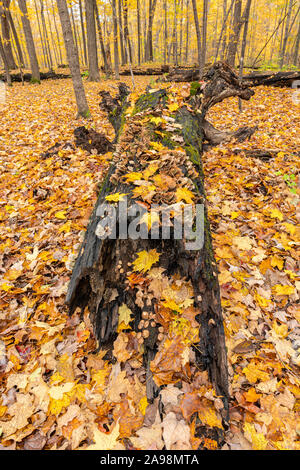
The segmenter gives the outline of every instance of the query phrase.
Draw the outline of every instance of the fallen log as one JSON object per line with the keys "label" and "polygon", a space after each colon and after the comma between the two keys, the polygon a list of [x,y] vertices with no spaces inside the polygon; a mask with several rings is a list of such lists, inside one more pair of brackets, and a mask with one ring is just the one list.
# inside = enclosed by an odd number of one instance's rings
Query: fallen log
{"label": "fallen log", "polygon": [[[213,397],[212,390],[219,398],[218,407],[225,426],[228,421],[228,377],[226,351],[218,279],[207,212],[201,156],[204,142],[220,134],[205,118],[207,111],[215,104],[230,96],[236,96],[248,100],[255,93],[244,85],[226,64],[216,63],[204,77],[205,86],[193,84],[189,95],[179,105],[177,94],[167,89],[149,90],[135,102],[131,103],[129,89],[121,83],[118,96],[114,98],[107,92],[101,91],[102,105],[115,129],[117,142],[113,161],[103,183],[72,273],[66,300],[72,314],[78,307],[83,312],[87,306],[100,348],[107,350],[106,358],[114,359],[134,369],[143,362],[148,403],[152,403],[158,397],[161,389],[173,384],[184,391],[191,390],[186,396],[187,403],[201,384]],[[190,414],[182,407],[182,413],[189,422],[196,418],[196,437],[212,439],[220,446],[223,438],[222,423],[215,418],[217,424],[207,422],[203,416],[203,409],[209,409],[209,399],[197,396]],[[192,208],[188,218],[194,233],[180,233],[182,212],[188,207]],[[244,129],[237,136],[248,138],[253,131]],[[171,210],[167,224],[159,211]],[[140,208],[142,215],[138,222],[134,219],[136,206]],[[189,240],[196,232],[200,239]]]}
{"label": "fallen log", "polygon": [[[300,80],[300,71],[278,72],[253,72],[249,74],[243,76],[243,79],[249,87],[260,86],[290,87],[292,86],[294,81]],[[165,75],[163,80],[167,82],[171,81],[178,82],[191,82],[199,80],[199,69],[196,67],[192,68],[181,68],[173,69],[166,75]]]}
{"label": "fallen log", "polygon": [[[143,66],[145,65],[136,66],[132,66],[132,71],[134,75],[162,75],[169,72],[171,68],[171,66],[161,64],[163,65]],[[120,69],[120,75],[125,76],[130,76],[131,74],[130,68],[127,66],[122,66]]]}
{"label": "fallen log", "polygon": [[[71,75],[66,73],[57,73],[53,71],[48,71],[50,72],[40,72],[40,80],[51,80],[66,79],[71,77]],[[24,73],[23,76],[23,80],[20,72],[16,73],[11,73],[11,78],[12,82],[30,82],[32,77],[31,73]],[[4,74],[0,74],[0,80],[6,82],[6,75]]]}
{"label": "fallen log", "polygon": [[254,72],[243,76],[243,80],[248,81],[250,86],[261,86],[261,85],[265,86],[284,87],[291,87],[296,80],[300,80],[300,71],[289,71],[285,72]]}

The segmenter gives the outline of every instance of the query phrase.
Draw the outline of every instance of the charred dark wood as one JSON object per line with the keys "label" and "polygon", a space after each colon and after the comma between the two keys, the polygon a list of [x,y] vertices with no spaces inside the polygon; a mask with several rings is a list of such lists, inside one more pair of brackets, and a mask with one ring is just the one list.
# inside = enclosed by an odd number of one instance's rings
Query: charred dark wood
{"label": "charred dark wood", "polygon": [[[169,129],[157,132],[154,124],[143,122],[142,118],[150,114],[157,117],[164,115],[168,98],[168,90],[164,89],[143,94],[134,105],[134,110],[127,114],[129,90],[124,85],[120,86],[119,95],[113,99],[107,92],[101,92],[103,109],[107,112],[116,132],[117,145],[114,160],[105,178],[88,226],[70,281],[67,298],[71,314],[77,308],[84,310],[87,305],[100,346],[111,351],[117,335],[119,306],[126,304],[135,315],[130,327],[137,331],[144,311],[154,315],[157,311],[157,301],[154,297],[143,308],[136,303],[136,291],[128,285],[126,268],[133,262],[133,255],[141,251],[155,249],[160,254],[159,265],[168,276],[178,275],[190,281],[194,291],[194,308],[200,313],[195,316],[200,328],[200,341],[194,348],[197,368],[208,371],[210,379],[218,395],[222,396],[224,404],[223,419],[228,420],[228,402],[229,398],[226,350],[216,262],[214,257],[210,227],[207,215],[202,160],[203,143],[210,138],[205,130],[210,126],[205,117],[210,107],[228,97],[237,96],[248,100],[254,94],[238,78],[226,64],[218,63],[204,76],[205,88],[198,83],[191,88],[191,95],[186,105],[179,108],[172,115]],[[116,239],[100,239],[97,233],[100,216],[96,213],[108,194],[128,194],[129,205],[134,203],[133,188],[123,176],[131,171],[142,172],[149,161],[149,141],[156,141],[169,149],[169,158],[161,156],[157,162],[160,172],[169,176],[180,186],[192,187],[195,191],[197,203],[204,205],[204,243],[201,249],[187,251],[184,240],[176,240],[171,232],[171,239],[118,239],[118,229],[121,223],[119,214],[116,223]],[[144,341],[144,362],[146,377],[148,402],[152,402],[159,393],[159,389],[153,381],[150,364],[156,355],[159,342],[158,324],[149,327],[148,334]],[[248,138],[253,131],[244,128],[236,136]],[[161,203],[159,191],[151,196],[151,203]],[[174,194],[170,191],[165,196],[169,205],[174,203]],[[177,151],[179,141],[184,150]],[[214,128],[210,127],[210,133],[214,134]],[[119,269],[120,263],[125,269]],[[226,133],[226,138],[233,134]]]}

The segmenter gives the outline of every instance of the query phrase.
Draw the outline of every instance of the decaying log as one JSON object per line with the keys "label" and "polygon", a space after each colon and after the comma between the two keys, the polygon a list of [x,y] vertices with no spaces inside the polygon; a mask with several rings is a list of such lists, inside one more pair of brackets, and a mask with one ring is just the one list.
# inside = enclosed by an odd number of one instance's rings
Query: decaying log
{"label": "decaying log", "polygon": [[[275,72],[269,71],[267,72],[253,72],[249,74],[243,76],[243,79],[247,85],[250,87],[263,85],[264,86],[287,87],[291,87],[296,80],[300,80],[300,71]],[[171,70],[168,74],[164,76],[164,81],[185,82],[191,82],[199,80],[199,68],[195,67],[191,68],[175,68]]]}
{"label": "decaying log", "polygon": [[[50,79],[51,80],[66,79],[71,77],[71,75],[66,73],[58,73],[51,71],[47,72],[40,72],[40,80],[46,80]],[[30,82],[32,78],[32,77],[31,73],[24,73],[22,78],[20,72],[11,72],[11,78],[12,82],[23,82],[21,81]],[[0,80],[6,82],[6,75],[4,74],[0,74]]]}
{"label": "decaying log", "polygon": [[297,80],[300,80],[300,70],[296,71],[292,71],[282,72],[284,71],[276,72],[256,72],[248,74],[243,76],[243,80],[249,83],[249,86],[258,86],[263,85],[263,86],[286,87],[292,87],[294,82]]}
{"label": "decaying log", "polygon": [[[184,279],[193,291],[192,305],[199,328],[199,340],[191,347],[194,357],[189,370],[206,370],[217,394],[222,398],[224,406],[222,413],[224,423],[228,418],[228,377],[226,351],[216,263],[214,257],[209,223],[207,215],[201,155],[205,140],[215,138],[215,129],[207,123],[205,116],[210,107],[228,97],[235,96],[248,100],[255,93],[245,86],[228,66],[217,62],[204,77],[205,85],[194,84],[185,103],[167,115],[171,95],[168,89],[149,90],[132,105],[128,88],[121,83],[118,97],[112,98],[108,92],[101,92],[102,105],[115,129],[117,142],[114,159],[105,178],[74,267],[66,299],[72,314],[78,306],[83,311],[87,305],[100,347],[109,350],[112,358],[113,344],[118,335],[119,308],[125,304],[134,314],[129,326],[137,333],[133,342],[140,336],[144,348],[143,352],[148,402],[152,402],[159,393],[160,388],[152,377],[156,358],[166,346],[170,334],[157,297],[151,289],[151,283],[131,267],[138,253],[153,250],[160,255],[157,265],[165,279]],[[153,204],[165,203],[169,205],[176,204],[177,187],[194,192],[194,204],[204,204],[204,245],[198,250],[187,250],[184,239],[175,239],[171,230],[171,239],[162,239],[160,230],[158,239],[99,239],[100,216],[96,212],[105,201],[107,196],[126,194],[129,206],[138,201],[148,208]],[[126,175],[134,173],[140,175],[154,166],[167,184],[137,199],[136,189],[148,184],[147,180],[136,185]],[[132,274],[139,276],[143,297],[139,296],[139,286],[130,278]],[[247,138],[253,131],[244,129],[234,137]],[[198,422],[198,435],[210,435],[205,427]],[[212,430],[220,445],[220,428]],[[117,216],[117,230],[121,224],[120,215]],[[178,384],[185,380],[179,373]],[[154,151],[155,145],[159,147],[159,153]]]}

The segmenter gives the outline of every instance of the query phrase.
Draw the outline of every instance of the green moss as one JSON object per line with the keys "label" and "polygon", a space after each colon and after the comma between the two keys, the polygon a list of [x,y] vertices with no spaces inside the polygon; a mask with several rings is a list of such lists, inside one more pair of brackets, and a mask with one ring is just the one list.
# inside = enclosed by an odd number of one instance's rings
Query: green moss
{"label": "green moss", "polygon": [[39,80],[35,78],[31,78],[30,81],[31,84],[40,84],[41,83],[40,80]]}
{"label": "green moss", "polygon": [[200,165],[201,167],[201,157],[198,150],[193,145],[189,144],[184,147],[186,152],[190,159],[192,163],[198,166]]}
{"label": "green moss", "polygon": [[195,96],[197,92],[199,89],[200,87],[201,89],[201,84],[198,82],[196,81],[191,83],[190,92],[190,96]]}
{"label": "green moss", "polygon": [[140,112],[142,112],[148,109],[153,109],[160,103],[161,99],[164,106],[165,105],[167,98],[165,89],[162,89],[152,93],[147,93],[143,95],[136,101],[134,109],[132,113],[132,115],[134,115]]}

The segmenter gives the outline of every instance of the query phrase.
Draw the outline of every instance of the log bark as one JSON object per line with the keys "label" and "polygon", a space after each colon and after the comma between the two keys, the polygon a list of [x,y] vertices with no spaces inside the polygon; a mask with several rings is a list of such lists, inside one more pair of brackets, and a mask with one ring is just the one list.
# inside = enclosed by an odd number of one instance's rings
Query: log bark
{"label": "log bark", "polygon": [[[218,395],[222,397],[224,406],[222,414],[224,423],[228,421],[228,405],[229,395],[226,351],[216,263],[214,257],[210,227],[207,215],[201,155],[204,142],[209,140],[216,130],[205,119],[207,111],[215,104],[230,96],[236,96],[249,100],[254,92],[243,85],[231,69],[223,63],[216,63],[205,76],[205,87],[193,84],[187,103],[173,112],[166,128],[160,128],[160,123],[166,112],[169,97],[167,89],[149,90],[136,101],[134,108],[129,111],[128,88],[121,83],[117,98],[112,98],[108,92],[101,91],[102,107],[108,113],[109,119],[115,129],[117,144],[114,159],[104,180],[72,273],[66,300],[72,314],[78,307],[83,311],[87,306],[100,347],[108,350],[107,358],[113,358],[113,344],[118,335],[119,308],[124,304],[134,313],[130,326],[137,333],[133,338],[143,337],[143,353],[148,401],[152,402],[159,394],[160,388],[153,378],[157,357],[166,346],[170,332],[161,315],[159,300],[147,283],[143,287],[143,298],[139,294],[139,289],[130,274],[141,276],[129,267],[139,252],[153,250],[160,254],[159,267],[168,278],[176,276],[189,282],[193,293],[193,307],[199,327],[199,338],[192,347],[194,359],[189,366],[192,370],[207,370],[211,382]],[[155,155],[155,160],[160,175],[164,176],[170,186],[165,190],[158,190],[139,201],[144,205],[166,203],[170,205],[176,203],[176,187],[183,187],[195,191],[195,203],[204,205],[204,242],[202,247],[196,250],[187,250],[184,239],[175,239],[173,230],[169,239],[163,239],[161,230],[157,239],[124,239],[117,235],[116,239],[99,239],[99,209],[109,195],[128,194],[128,207],[136,201],[135,185],[126,181],[125,175],[131,172],[143,172],[152,162],[151,142],[164,146],[160,154]],[[209,430],[198,421],[198,435],[209,436]],[[222,439],[219,428],[212,431],[220,445]],[[148,325],[141,325],[146,316],[155,319]],[[178,387],[186,379],[179,372]],[[119,213],[116,224],[117,232],[122,221]],[[249,136],[244,128],[239,134],[240,139],[243,133]]]}
{"label": "log bark", "polygon": [[[242,80],[245,81],[246,85],[250,87],[257,86],[291,87],[293,82],[300,79],[300,71],[296,71],[278,72],[266,71],[268,72],[253,72],[247,75],[243,75]],[[198,68],[194,67],[179,67],[173,69],[164,77],[164,81],[185,82],[190,82],[199,80],[199,72]],[[208,68],[206,65],[206,72]]]}
{"label": "log bark", "polygon": [[243,80],[247,81],[249,84],[249,86],[258,86],[262,85],[264,86],[287,87],[291,87],[294,81],[300,80],[300,70],[296,71],[278,72],[256,72],[248,74],[243,76]]}

